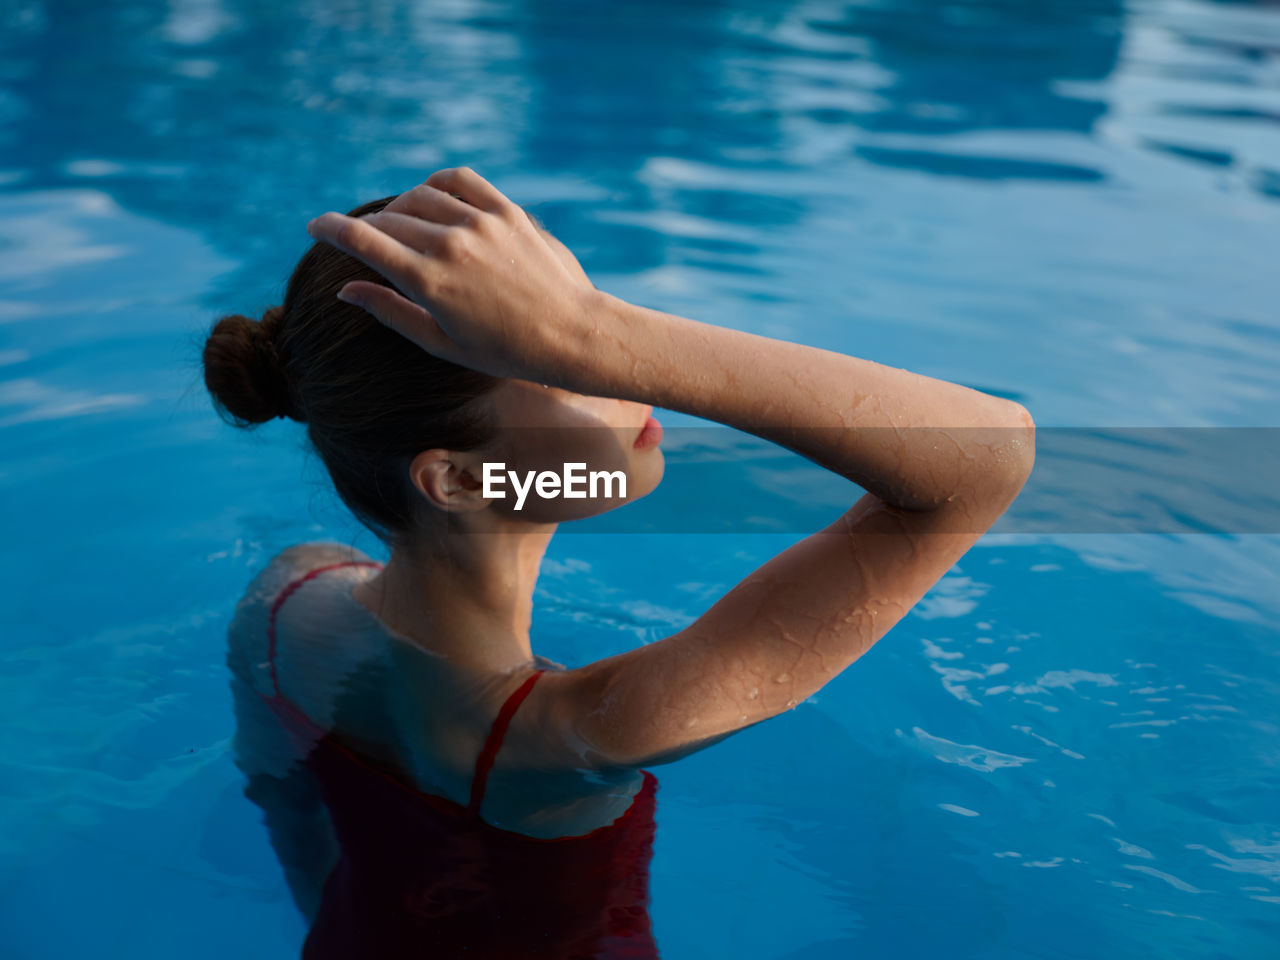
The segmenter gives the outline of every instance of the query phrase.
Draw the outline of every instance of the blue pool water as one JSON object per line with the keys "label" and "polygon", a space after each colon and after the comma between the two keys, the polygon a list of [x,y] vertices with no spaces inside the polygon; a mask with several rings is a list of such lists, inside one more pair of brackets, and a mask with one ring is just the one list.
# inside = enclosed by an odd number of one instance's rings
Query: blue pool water
{"label": "blue pool water", "polygon": [[[200,379],[199,348],[215,316],[277,304],[311,216],[405,189],[440,167],[468,163],[544,220],[607,292],[673,313],[860,356],[1016,398],[1046,427],[1276,427],[1280,410],[1280,6],[1187,0],[871,0],[307,2],[200,0],[93,2],[0,2],[0,500],[6,604],[0,618],[0,933],[6,958],[293,958],[305,931],[228,751],[233,722],[222,647],[232,607],[250,577],[281,547],[321,538],[381,551],[342,509],[291,421],[241,434],[215,418]],[[812,699],[691,759],[661,768],[651,914],[665,959],[824,960],[831,958],[1269,958],[1280,954],[1280,533],[1078,533],[1065,521],[1049,532],[987,535],[883,641]],[[567,526],[552,543],[536,597],[535,650],[572,666],[678,630],[798,533],[574,535]],[[810,475],[794,457],[776,461],[757,496]]]}

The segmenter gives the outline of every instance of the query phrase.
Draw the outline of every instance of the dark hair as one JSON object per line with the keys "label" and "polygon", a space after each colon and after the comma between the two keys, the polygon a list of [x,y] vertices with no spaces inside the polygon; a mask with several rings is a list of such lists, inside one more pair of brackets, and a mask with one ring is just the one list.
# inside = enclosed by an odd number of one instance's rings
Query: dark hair
{"label": "dark hair", "polygon": [[[363,280],[392,285],[373,269],[326,242],[316,242],[302,256],[289,281],[283,305],[268,308],[258,322],[237,313],[221,317],[212,328],[203,350],[204,380],[220,416],[239,427],[251,427],[281,416],[306,423],[308,438],[325,465],[341,499],[356,516],[386,544],[407,540],[414,528],[416,490],[407,469],[415,454],[434,447],[466,451],[490,443],[497,431],[481,401],[502,380],[432,356],[361,309],[338,300],[335,295],[348,281]],[[377,211],[396,198],[391,196],[364,204],[347,213],[354,218]]]}

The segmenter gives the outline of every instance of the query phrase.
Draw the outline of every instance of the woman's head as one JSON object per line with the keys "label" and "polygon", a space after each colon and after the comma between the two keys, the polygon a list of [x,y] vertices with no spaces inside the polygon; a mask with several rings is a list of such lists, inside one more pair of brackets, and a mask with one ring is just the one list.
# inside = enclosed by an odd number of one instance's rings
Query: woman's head
{"label": "woman's head", "polygon": [[[479,503],[479,464],[484,460],[503,460],[509,470],[539,469],[552,458],[588,462],[588,470],[621,469],[628,474],[627,501],[651,491],[662,475],[661,452],[655,449],[636,451],[629,445],[644,422],[647,408],[634,402],[586,396],[521,380],[496,378],[430,355],[355,306],[336,299],[337,291],[355,279],[391,285],[371,268],[329,244],[318,242],[305,252],[289,280],[283,304],[268,309],[258,321],[239,315],[224,316],[215,323],[203,350],[204,378],[218,412],[238,426],[249,427],[282,416],[306,423],[308,437],[327,468],[338,494],[357,517],[387,544],[410,546],[426,527],[450,514],[493,509],[516,521],[553,522],[602,512],[621,502],[559,501],[563,510],[544,500],[533,512],[508,513],[510,502]],[[589,282],[573,255],[530,216],[545,240],[574,274]],[[361,205],[347,215],[357,217],[382,210],[394,195]]]}

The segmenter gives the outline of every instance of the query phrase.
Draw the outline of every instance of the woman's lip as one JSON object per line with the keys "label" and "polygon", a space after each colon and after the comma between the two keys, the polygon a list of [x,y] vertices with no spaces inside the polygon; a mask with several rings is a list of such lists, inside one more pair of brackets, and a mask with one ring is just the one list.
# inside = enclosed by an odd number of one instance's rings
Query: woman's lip
{"label": "woman's lip", "polygon": [[662,438],[663,432],[662,425],[650,414],[633,444],[634,449],[646,449],[658,445]]}
{"label": "woman's lip", "polygon": [[641,433],[642,434],[649,421],[652,417],[654,406],[645,404],[644,409],[646,418],[643,422],[637,433],[637,439]]}

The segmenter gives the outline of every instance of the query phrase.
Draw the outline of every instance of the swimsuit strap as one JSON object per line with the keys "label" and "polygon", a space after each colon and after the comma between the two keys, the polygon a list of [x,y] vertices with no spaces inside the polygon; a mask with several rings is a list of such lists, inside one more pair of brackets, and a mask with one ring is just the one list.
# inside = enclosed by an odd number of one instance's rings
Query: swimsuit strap
{"label": "swimsuit strap", "polygon": [[484,747],[477,759],[470,800],[467,810],[469,815],[478,816],[489,771],[500,748],[507,728],[512,717],[519,706],[528,695],[537,679],[546,671],[541,669],[536,671],[515,691],[511,694],[503,705],[485,743]]}
{"label": "swimsuit strap", "polygon": [[280,691],[275,660],[277,645],[277,632],[276,623],[279,612],[284,603],[301,585],[322,573],[332,569],[349,566],[372,566],[381,568],[382,564],[371,561],[348,561],[323,565],[290,582],[276,598],[269,613],[267,629],[268,643],[268,659],[274,695],[278,699],[283,699]]}

